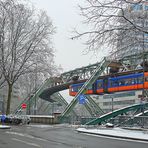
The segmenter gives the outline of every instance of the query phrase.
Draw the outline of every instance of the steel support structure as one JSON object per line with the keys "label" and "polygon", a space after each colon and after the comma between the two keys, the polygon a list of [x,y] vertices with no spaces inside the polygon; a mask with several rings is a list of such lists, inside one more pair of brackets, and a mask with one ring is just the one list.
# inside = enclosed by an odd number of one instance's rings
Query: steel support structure
{"label": "steel support structure", "polygon": [[[107,122],[107,120],[108,120],[119,115],[132,111],[134,111],[142,108],[142,105],[140,104],[136,104],[134,105],[133,105],[119,109],[114,111],[110,113],[105,114],[98,118],[94,119],[93,120],[88,122],[88,123],[85,124],[87,125],[92,125],[101,124],[103,122]],[[145,109],[148,109],[148,103],[145,103],[144,106]]]}
{"label": "steel support structure", "polygon": [[[31,107],[34,103],[34,99],[40,97],[38,97],[39,95],[47,86],[50,87],[54,86],[55,84],[57,85],[61,83],[66,83],[72,80],[73,77],[77,76],[79,80],[86,79],[88,79],[88,83],[87,81],[84,86],[77,96],[74,99],[68,106],[65,104],[67,104],[65,100],[60,94],[61,93],[56,93],[57,96],[58,94],[58,99],[60,102],[61,100],[63,105],[66,105],[67,107],[65,111],[63,112],[62,117],[66,115],[72,110],[70,109],[74,107],[77,102],[79,95],[83,93],[88,86],[92,84],[92,82],[96,80],[99,75],[103,72],[106,74],[107,73],[107,69],[105,72],[105,69],[108,65],[109,63],[102,65],[102,62],[97,62],[97,63],[80,68],[75,69],[71,71],[67,72],[61,74],[60,77],[55,77],[47,79],[41,86],[34,94],[29,96],[21,102],[14,112],[15,113],[17,113],[18,110],[21,109],[21,105],[22,103],[26,103],[27,104],[27,109],[29,109],[28,107]],[[137,54],[129,56],[126,56],[119,59],[115,54],[109,56],[105,59],[107,59],[110,61],[114,60],[118,60],[122,65],[122,71],[134,70],[136,69],[138,64],[141,62],[142,62],[143,55],[141,54]],[[96,104],[93,99],[88,98],[89,102],[94,105],[91,106],[96,106],[97,110],[103,113]],[[145,52],[144,55],[145,59],[148,59],[148,52]],[[103,69],[99,68],[103,66],[104,66]],[[98,75],[97,69],[98,70],[100,71]],[[146,96],[148,96],[148,93],[146,93]],[[93,74],[97,73],[96,74],[96,75]],[[137,62],[138,60],[139,62]],[[29,98],[31,99],[28,99]]]}
{"label": "steel support structure", "polygon": [[61,120],[68,115],[78,102],[78,100],[79,96],[85,92],[86,88],[87,88],[93,84],[102,73],[105,69],[111,62],[106,60],[106,58],[104,58],[97,68],[96,69],[96,70],[91,76],[84,84],[80,89],[76,96],[74,98],[66,108],[64,112],[63,112],[61,116]]}
{"label": "steel support structure", "polygon": [[94,111],[95,116],[100,116],[104,114],[103,110],[101,109],[91,97],[87,95],[86,97],[89,102],[91,107]]}
{"label": "steel support structure", "polygon": [[38,97],[43,90],[48,86],[51,84],[51,79],[50,78],[46,80],[45,81],[37,90],[37,92],[36,90],[34,94],[32,94],[26,98],[20,103],[16,109],[15,108],[14,114],[17,114],[19,112],[17,111],[21,109],[21,105],[24,103],[27,104],[27,109],[28,111],[30,107],[31,109],[32,104],[33,105],[36,98],[39,99],[39,97]]}

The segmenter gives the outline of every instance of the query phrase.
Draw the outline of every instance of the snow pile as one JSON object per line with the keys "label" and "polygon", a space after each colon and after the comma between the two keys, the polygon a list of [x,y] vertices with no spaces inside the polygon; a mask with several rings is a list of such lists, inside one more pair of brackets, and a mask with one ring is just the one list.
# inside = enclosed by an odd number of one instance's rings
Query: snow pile
{"label": "snow pile", "polygon": [[5,125],[0,125],[0,129],[8,129],[12,127]]}
{"label": "snow pile", "polygon": [[143,130],[136,131],[134,130],[129,130],[118,128],[111,128],[113,129],[109,128],[110,129],[106,128],[94,129],[78,128],[77,131],[80,132],[88,133],[98,135],[96,134],[101,135],[106,135],[115,137],[119,137],[128,138],[135,139],[144,140],[148,140],[148,130],[143,131]]}

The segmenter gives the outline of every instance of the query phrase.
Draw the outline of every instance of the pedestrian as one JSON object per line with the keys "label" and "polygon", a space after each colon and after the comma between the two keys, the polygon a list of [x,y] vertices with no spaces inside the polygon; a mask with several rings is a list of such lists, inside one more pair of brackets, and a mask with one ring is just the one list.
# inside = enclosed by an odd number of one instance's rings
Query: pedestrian
{"label": "pedestrian", "polygon": [[2,125],[4,125],[6,117],[4,114],[2,114],[1,119]]}

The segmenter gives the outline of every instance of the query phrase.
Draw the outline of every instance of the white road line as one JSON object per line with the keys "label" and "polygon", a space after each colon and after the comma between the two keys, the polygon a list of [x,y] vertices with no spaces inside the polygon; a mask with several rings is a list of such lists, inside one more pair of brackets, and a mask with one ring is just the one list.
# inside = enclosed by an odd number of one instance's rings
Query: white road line
{"label": "white road line", "polygon": [[7,134],[10,134],[19,136],[28,138],[42,141],[46,142],[48,140],[40,138],[36,137],[26,134],[21,133],[13,132],[6,131]]}
{"label": "white road line", "polygon": [[12,140],[16,141],[29,145],[36,147],[42,148],[41,147],[41,146],[37,144],[28,142],[26,141],[21,140],[16,138],[12,138]]}

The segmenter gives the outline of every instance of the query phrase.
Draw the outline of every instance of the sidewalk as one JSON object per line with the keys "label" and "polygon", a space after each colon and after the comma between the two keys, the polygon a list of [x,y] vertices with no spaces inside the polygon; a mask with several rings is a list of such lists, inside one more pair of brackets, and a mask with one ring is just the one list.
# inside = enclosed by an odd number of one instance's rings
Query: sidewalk
{"label": "sidewalk", "polygon": [[0,125],[0,129],[10,129],[12,127],[5,125]]}
{"label": "sidewalk", "polygon": [[81,133],[85,133],[94,135],[98,135],[110,137],[121,138],[134,140],[147,141],[148,143],[148,130],[144,129],[146,130],[142,129],[134,129],[136,130],[132,129],[133,130],[129,129],[115,128],[106,128],[90,129],[82,128],[78,128],[77,131]]}

